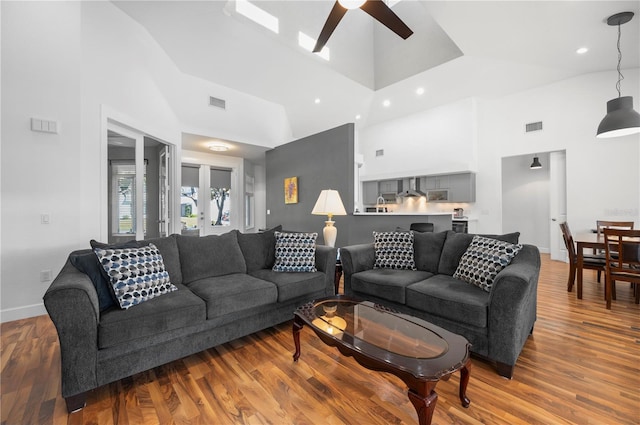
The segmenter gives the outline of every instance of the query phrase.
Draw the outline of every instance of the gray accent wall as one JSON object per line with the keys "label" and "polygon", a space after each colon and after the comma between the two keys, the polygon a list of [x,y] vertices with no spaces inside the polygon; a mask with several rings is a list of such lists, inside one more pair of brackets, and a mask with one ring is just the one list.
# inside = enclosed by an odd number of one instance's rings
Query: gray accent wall
{"label": "gray accent wall", "polygon": [[[354,124],[350,123],[279,146],[266,152],[266,209],[271,212],[266,217],[266,223],[268,228],[281,224],[284,230],[310,232],[319,232],[318,242],[323,244],[322,233],[326,216],[311,215],[311,211],[322,189],[333,189],[338,190],[348,215],[353,211],[354,187]],[[334,216],[338,233],[336,243],[337,247],[348,245],[349,232],[347,227],[353,216]],[[298,177],[298,204],[284,204],[284,179],[289,177]]]}

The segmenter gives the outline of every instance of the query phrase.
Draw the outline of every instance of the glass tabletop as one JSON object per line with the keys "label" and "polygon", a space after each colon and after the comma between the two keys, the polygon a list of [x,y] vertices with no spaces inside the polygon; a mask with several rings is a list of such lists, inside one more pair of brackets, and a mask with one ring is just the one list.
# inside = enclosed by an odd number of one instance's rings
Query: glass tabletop
{"label": "glass tabletop", "polygon": [[351,300],[332,299],[317,302],[312,305],[309,312],[312,326],[327,334],[339,339],[349,339],[356,349],[369,344],[387,352],[415,359],[432,359],[443,355],[450,349],[447,341],[437,333],[426,327],[409,320],[406,316],[394,313],[386,308],[367,301],[359,302]]}

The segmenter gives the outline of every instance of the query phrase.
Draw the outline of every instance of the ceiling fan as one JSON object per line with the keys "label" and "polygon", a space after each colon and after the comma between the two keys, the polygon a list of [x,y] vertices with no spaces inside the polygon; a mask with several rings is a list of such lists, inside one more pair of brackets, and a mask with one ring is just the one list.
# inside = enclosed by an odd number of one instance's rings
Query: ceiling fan
{"label": "ceiling fan", "polygon": [[382,0],[337,0],[334,5],[319,36],[316,44],[313,50],[314,53],[320,52],[337,26],[340,21],[349,9],[360,8],[374,18],[404,39],[406,39],[414,33]]}

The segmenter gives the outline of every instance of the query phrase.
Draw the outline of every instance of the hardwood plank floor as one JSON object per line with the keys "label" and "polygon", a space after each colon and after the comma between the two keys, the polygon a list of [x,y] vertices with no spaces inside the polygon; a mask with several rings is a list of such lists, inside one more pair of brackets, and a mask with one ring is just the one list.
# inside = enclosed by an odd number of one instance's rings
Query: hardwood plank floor
{"label": "hardwood plank floor", "polygon": [[[17,424],[275,424],[417,424],[417,417],[401,381],[392,375],[369,371],[320,342],[308,328],[301,332],[302,355],[299,363],[292,362],[293,346],[290,322],[199,353],[99,388],[90,393],[86,409],[68,416],[60,391],[59,347],[55,330],[47,315],[2,324],[0,424]],[[432,424],[640,424],[640,307],[634,304],[628,284],[620,283],[612,310],[605,310],[602,285],[595,282],[595,272],[586,271],[583,301],[565,290],[569,266],[543,256],[538,296],[538,318],[535,329],[517,363],[513,381],[498,376],[492,365],[474,357],[467,394],[471,401],[469,409],[462,408],[457,395],[459,374],[437,385],[439,397]]]}

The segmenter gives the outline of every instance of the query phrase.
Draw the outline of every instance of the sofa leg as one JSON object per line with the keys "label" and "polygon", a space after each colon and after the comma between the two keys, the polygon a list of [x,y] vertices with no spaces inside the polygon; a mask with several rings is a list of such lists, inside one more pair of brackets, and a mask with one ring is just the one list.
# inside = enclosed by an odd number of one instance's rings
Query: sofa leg
{"label": "sofa leg", "polygon": [[72,396],[64,398],[66,403],[68,413],[72,413],[80,410],[85,407],[86,403],[86,392],[85,392]]}
{"label": "sofa leg", "polygon": [[499,375],[508,379],[512,379],[513,375],[514,367],[516,366],[498,362],[496,362],[496,368]]}

